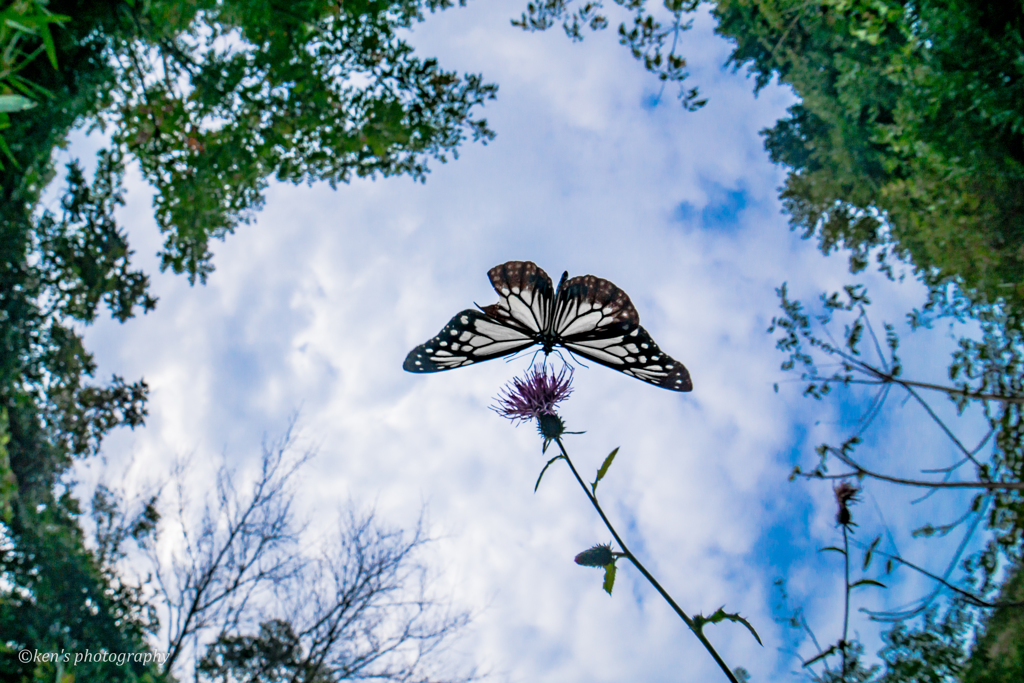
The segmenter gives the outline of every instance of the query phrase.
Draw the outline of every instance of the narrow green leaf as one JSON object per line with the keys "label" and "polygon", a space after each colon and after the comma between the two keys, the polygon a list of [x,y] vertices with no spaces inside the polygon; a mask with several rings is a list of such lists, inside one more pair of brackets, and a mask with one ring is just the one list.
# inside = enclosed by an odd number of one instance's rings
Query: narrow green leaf
{"label": "narrow green leaf", "polygon": [[[35,32],[33,27],[18,20],[21,19],[33,19],[30,17],[24,17],[16,13],[12,13],[4,17],[5,23],[12,28],[13,28],[20,32],[34,35]],[[28,21],[28,24],[33,24],[33,21]],[[13,10],[9,10],[9,12],[13,12]]]}
{"label": "narrow green leaf", "polygon": [[592,491],[596,493],[596,487],[598,483],[606,474],[619,449],[617,446],[606,458],[597,473],[596,478],[592,485]]}
{"label": "narrow green leaf", "polygon": [[[20,165],[14,157],[12,152],[9,147],[2,135],[0,135],[0,150],[7,156],[14,166],[16,168],[21,169]],[[4,168],[3,167],[2,162],[0,162],[0,169]]]}
{"label": "narrow green leaf", "polygon": [[557,460],[563,457],[562,455],[557,455],[549,460],[544,467],[541,472],[535,485],[535,494],[538,489],[542,478],[544,474],[550,465]]}
{"label": "narrow green leaf", "polygon": [[17,112],[26,110],[37,106],[35,102],[28,98],[17,94],[7,94],[5,95],[0,95],[0,112]]}
{"label": "narrow green leaf", "polygon": [[616,566],[614,562],[605,566],[605,574],[603,584],[603,589],[611,596],[616,574]]}
{"label": "narrow green leaf", "polygon": [[861,579],[851,584],[850,587],[852,589],[861,586],[866,585],[877,586],[882,588],[886,588],[885,584],[873,579]]}
{"label": "narrow green leaf", "polygon": [[742,624],[748,629],[762,647],[764,646],[758,634],[749,622],[737,613],[726,613],[723,606],[718,609],[714,614],[709,617],[701,619],[701,626],[704,622],[709,623],[719,623],[723,621],[728,621]]}
{"label": "narrow green leaf", "polygon": [[844,550],[840,548],[833,546],[824,547],[819,549],[819,552],[830,551],[834,551],[844,555],[846,554]]}
{"label": "narrow green leaf", "polygon": [[53,93],[46,88],[25,79],[17,75],[11,74],[6,81],[6,85],[22,93],[26,98],[35,102],[43,98],[54,98]]}
{"label": "narrow green leaf", "polygon": [[863,568],[865,571],[869,566],[874,552],[881,540],[881,535],[877,535],[873,540],[867,549],[865,553]]}
{"label": "narrow green leaf", "polygon": [[53,68],[56,70],[58,67],[55,46],[47,24],[43,23],[40,28],[42,37],[47,55]]}

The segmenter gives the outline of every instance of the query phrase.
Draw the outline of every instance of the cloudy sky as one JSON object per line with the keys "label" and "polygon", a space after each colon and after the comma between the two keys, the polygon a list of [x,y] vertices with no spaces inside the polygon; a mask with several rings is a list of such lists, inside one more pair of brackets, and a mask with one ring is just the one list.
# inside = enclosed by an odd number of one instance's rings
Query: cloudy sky
{"label": "cloudy sky", "polygon": [[[407,352],[435,334],[462,308],[495,302],[485,272],[508,260],[533,260],[553,277],[591,273],[625,289],[658,345],[690,368],[694,392],[669,393],[599,366],[576,369],[573,396],[565,407],[570,451],[583,473],[593,472],[612,447],[622,451],[600,490],[605,507],[633,549],[686,611],[709,614],[723,605],[746,616],[764,639],[763,648],[739,625],[708,626],[708,635],[730,665],[747,667],[755,681],[788,681],[799,668],[790,633],[772,620],[773,582],[782,577],[822,644],[836,642],[842,626],[841,558],[815,549],[839,541],[829,484],[786,481],[793,464],[814,465],[814,445],[846,436],[867,394],[838,393],[851,400],[814,403],[778,367],[783,358],[766,331],[778,308],[774,289],[784,282],[805,301],[852,280],[843,255],[826,258],[789,230],[776,195],[785,175],[769,163],[758,134],[795,100],[785,88],[768,87],[755,99],[751,80],[723,68],[729,49],[703,14],[683,40],[693,80],[711,100],[703,110],[690,114],[616,43],[614,29],[572,45],[559,30],[531,35],[508,26],[522,2],[479,2],[431,17],[411,34],[419,53],[501,85],[497,100],[482,111],[499,137],[487,146],[466,144],[457,161],[434,165],[425,185],[401,177],[340,187],[272,185],[256,222],[214,246],[216,270],[204,287],[158,271],[159,236],[151,218],[150,193],[135,174],[121,220],[160,300],[155,312],[127,323],[97,322],[85,334],[103,376],[145,377],[151,388],[147,427],[108,439],[104,465],[84,465],[76,475],[87,484],[100,476],[132,485],[163,474],[173,458],[192,453],[201,464],[223,455],[243,472],[258,460],[260,439],[279,437],[297,411],[303,440],[319,449],[301,484],[304,513],[324,524],[351,498],[393,525],[409,526],[425,504],[435,537],[430,558],[457,604],[475,615],[457,654],[500,682],[724,681],[710,657],[638,573],[623,565],[612,598],[601,591],[601,572],[572,564],[575,553],[611,538],[564,466],[552,467],[536,495],[532,487],[545,461],[533,426],[514,427],[488,409],[500,387],[528,367],[531,355],[433,375],[409,375],[400,368]],[[947,522],[959,516],[956,496],[935,496],[913,507],[908,492],[873,484],[861,507],[859,539],[870,539],[884,518],[901,553],[936,569],[956,537],[928,545],[911,542],[909,532],[920,521]],[[904,474],[951,463],[955,457],[920,409],[895,396],[886,415],[867,432],[873,464]],[[906,340],[907,375],[941,381],[952,341],[943,330]],[[875,319],[896,322],[924,296],[915,282],[896,286],[869,275]],[[885,591],[866,589],[853,606],[900,606],[929,587],[905,572]],[[857,613],[851,627],[875,652],[878,628]],[[968,442],[980,433],[978,424],[959,422]],[[79,139],[72,152],[88,150],[93,142]]]}

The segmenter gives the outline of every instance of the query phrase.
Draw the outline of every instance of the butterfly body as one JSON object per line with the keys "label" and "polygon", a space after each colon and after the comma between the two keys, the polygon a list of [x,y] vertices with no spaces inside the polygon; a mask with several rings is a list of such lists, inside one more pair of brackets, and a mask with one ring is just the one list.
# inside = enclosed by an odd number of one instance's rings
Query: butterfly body
{"label": "butterfly body", "polygon": [[676,391],[691,391],[692,383],[685,367],[661,351],[647,332],[639,324],[639,316],[626,293],[610,282],[590,275],[570,278],[564,273],[556,290],[548,275],[534,263],[527,261],[511,261],[491,269],[487,274],[500,299],[496,304],[462,311],[454,317],[436,337],[412,350],[405,359],[404,369],[411,372],[436,372],[512,354],[539,343],[546,356],[559,345],[578,355],[660,387]]}

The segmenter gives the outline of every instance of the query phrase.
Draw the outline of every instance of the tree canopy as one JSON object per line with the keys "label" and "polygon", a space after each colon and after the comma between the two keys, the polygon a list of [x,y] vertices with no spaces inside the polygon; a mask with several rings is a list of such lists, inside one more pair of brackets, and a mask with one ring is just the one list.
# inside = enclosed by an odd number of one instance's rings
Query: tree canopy
{"label": "tree canopy", "polygon": [[817,236],[825,252],[840,244],[852,250],[852,269],[866,267],[872,250],[881,264],[890,252],[912,263],[929,284],[957,280],[976,301],[994,303],[1002,298],[1018,310],[1024,302],[1024,5],[1019,0],[992,2],[961,0],[825,0],[821,2],[722,0],[715,8],[719,32],[737,42],[730,61],[738,67],[747,65],[761,88],[773,77],[793,87],[801,102],[764,134],[771,159],[791,168],[782,196],[794,226]]}
{"label": "tree canopy", "polygon": [[[782,195],[793,226],[818,239],[826,254],[838,246],[851,249],[851,269],[861,271],[873,257],[891,273],[892,255],[910,262],[932,286],[954,280],[978,302],[1005,301],[1016,310],[1024,306],[1024,2],[1013,0],[718,0],[709,3],[720,34],[736,44],[727,63],[754,74],[756,90],[775,80],[791,87],[801,102],[764,134],[771,159],[791,169]],[[643,0],[614,0],[633,16],[618,26],[619,41],[662,81],[683,83],[688,76],[681,34],[693,24],[687,18],[700,4],[686,0],[665,0],[663,9]],[[599,30],[610,25],[601,1],[544,0],[532,3],[513,24],[527,30],[545,30],[559,22],[571,40],[582,40],[584,28]],[[697,87],[679,90],[683,105],[692,109],[704,104]]]}
{"label": "tree canopy", "polygon": [[[467,139],[485,142],[494,135],[474,111],[497,91],[479,76],[445,71],[434,59],[418,57],[402,33],[429,12],[452,6],[452,0],[297,0],[112,0],[104,2],[16,0],[5,3],[0,65],[0,160],[0,516],[0,620],[6,639],[0,646],[0,672],[16,681],[61,673],[56,663],[18,663],[14,645],[45,651],[92,647],[114,651],[145,650],[144,632],[154,623],[137,591],[119,581],[107,556],[87,550],[77,521],[82,511],[60,479],[74,459],[95,454],[111,428],[143,424],[147,386],[115,376],[105,386],[90,383],[96,368],[74,325],[94,321],[103,305],[121,322],[156,305],[145,274],[132,267],[128,239],[115,220],[126,164],[134,162],[155,190],[154,214],[163,236],[162,267],[203,283],[212,270],[210,240],[227,237],[259,211],[270,179],[296,183],[403,174],[423,180],[431,158],[444,162]],[[801,102],[764,134],[770,157],[790,170],[782,195],[793,225],[828,252],[846,247],[855,273],[874,261],[891,276],[897,259],[911,263],[933,292],[925,311],[976,319],[984,338],[964,341],[949,370],[962,390],[1019,396],[1024,297],[1024,0],[718,0],[711,5],[718,32],[736,43],[729,63],[754,73],[756,89],[775,79],[793,88]],[[615,0],[631,17],[618,27],[619,41],[662,81],[682,84],[688,78],[680,36],[699,2],[665,0],[663,10],[640,0]],[[904,666],[901,680],[916,680],[915,657],[926,651],[963,669],[959,612],[919,631],[894,630],[887,638],[886,664]],[[60,215],[38,211],[39,196],[56,174],[52,156],[75,126],[102,128],[110,137],[91,182],[75,162],[68,166]],[[512,24],[539,31],[560,22],[571,40],[609,25],[600,1],[537,0]],[[249,652],[289,648],[295,633],[268,621],[257,636],[225,637],[206,663],[224,677],[251,670]],[[1002,476],[1021,478],[1020,404],[1010,402],[993,412],[994,461]],[[1001,492],[988,524],[1003,551],[1018,558],[1024,537],[1019,492]],[[156,668],[103,666],[81,674],[107,681],[160,677]],[[149,507],[125,532],[144,539],[158,521]],[[690,110],[704,104],[697,88],[680,88],[680,100]],[[997,572],[991,551],[980,559],[987,582]],[[1003,653],[994,635],[977,652]],[[967,669],[985,677],[977,658]],[[948,295],[950,281],[966,296]]]}
{"label": "tree canopy", "polygon": [[[358,177],[404,174],[423,180],[430,158],[444,162],[466,138],[486,142],[493,134],[473,110],[497,92],[479,76],[445,71],[435,59],[419,57],[401,33],[431,12],[453,6],[450,0],[385,0],[272,2],[265,0],[110,0],[102,2],[16,0],[4,3],[0,36],[0,161],[0,514],[0,632],[0,670],[6,680],[51,679],[61,674],[63,662],[19,662],[16,650],[142,652],[152,616],[136,590],[119,582],[110,559],[87,549],[78,521],[82,511],[62,478],[74,459],[97,454],[104,435],[117,426],[140,426],[146,415],[147,384],[115,376],[103,386],[90,383],[96,367],[75,326],[95,320],[103,305],[121,322],[154,306],[146,275],[131,265],[132,250],[113,213],[122,203],[125,165],[133,161],[155,190],[154,213],[165,238],[161,265],[201,283],[212,270],[210,244],[252,218],[270,180],[339,183]],[[91,183],[77,162],[69,164],[59,215],[37,209],[41,193],[56,174],[52,157],[74,127],[99,128],[109,136]],[[159,675],[158,669],[138,663],[121,666],[107,662],[77,670],[84,680],[139,680]],[[143,515],[130,532],[141,536],[152,531],[156,519]]]}
{"label": "tree canopy", "polygon": [[[975,497],[964,519],[983,518],[992,536],[985,549],[964,565],[979,595],[991,595],[1003,566],[1019,567],[1024,546],[1024,521],[1019,484],[1022,474],[1021,382],[1024,315],[1024,4],[1020,0],[716,0],[708,2],[718,33],[735,43],[727,64],[753,74],[755,92],[773,81],[792,87],[800,102],[763,134],[770,158],[790,170],[781,195],[792,226],[817,242],[824,253],[847,248],[853,274],[875,263],[891,278],[901,264],[908,264],[929,287],[929,300],[909,317],[913,328],[928,326],[940,318],[975,322],[980,333],[962,337],[949,366],[950,386],[925,385],[946,392],[961,412],[971,401],[981,403],[993,437],[984,460],[968,450],[963,461],[975,465],[977,480],[993,486]],[[811,317],[780,288],[784,312],[772,325],[786,331],[778,346],[789,355],[782,368],[802,371],[808,395],[821,399],[833,386],[848,386],[860,371],[881,388],[869,415],[877,414],[889,386],[903,386],[913,394],[915,382],[902,377],[894,328],[885,326],[891,356],[870,369],[857,347],[866,328],[867,295],[858,287],[847,287],[847,295],[822,295],[824,312]],[[816,680],[946,680],[963,672],[967,680],[1017,680],[1021,672],[1010,650],[998,645],[1015,622],[999,610],[986,620],[989,630],[968,666],[965,652],[976,613],[954,604],[944,616],[932,615],[918,631],[899,626],[889,633],[881,655],[887,670],[847,666],[847,654],[860,654],[852,643],[840,641],[830,651],[844,653],[842,672],[826,670]],[[663,81],[683,82],[687,77],[682,36],[698,3],[683,1],[614,0],[632,16],[618,26],[619,41]],[[531,3],[513,24],[527,30],[544,30],[560,22],[570,39],[581,40],[584,28],[599,30],[610,25],[601,1],[545,0]],[[806,477],[878,476],[861,468],[851,453],[861,441],[856,435],[839,446],[820,445],[821,465]],[[829,321],[838,309],[852,313],[845,348],[810,331]],[[817,374],[814,355],[821,352],[843,368],[830,377]],[[684,106],[691,109],[702,105],[697,88],[679,90]],[[827,474],[826,460],[834,457],[854,472]],[[1010,657],[999,673],[985,653],[991,650]]]}

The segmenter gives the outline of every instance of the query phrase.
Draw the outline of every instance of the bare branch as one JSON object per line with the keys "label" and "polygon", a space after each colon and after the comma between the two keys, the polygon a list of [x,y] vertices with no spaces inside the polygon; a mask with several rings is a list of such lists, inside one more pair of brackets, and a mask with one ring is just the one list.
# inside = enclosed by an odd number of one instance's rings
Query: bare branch
{"label": "bare branch", "polygon": [[877,553],[892,560],[910,568],[935,581],[944,587],[960,595],[969,603],[976,606],[988,608],[1011,607],[1019,607],[1024,606],[1024,601],[1020,602],[993,602],[987,601],[959,587],[913,563],[897,555],[878,550]]}
{"label": "bare branch", "polygon": [[297,570],[296,551],[301,528],[295,524],[292,512],[293,493],[290,485],[297,470],[313,455],[309,452],[298,456],[291,455],[292,433],[291,428],[277,444],[264,444],[259,474],[247,493],[239,493],[234,484],[234,474],[223,464],[216,477],[216,500],[212,506],[207,502],[195,539],[190,530],[185,469],[179,465],[174,472],[178,496],[178,520],[181,525],[183,549],[172,555],[169,571],[165,570],[155,547],[151,547],[150,557],[157,568],[157,580],[167,611],[167,658],[163,667],[169,674],[189,645],[194,651],[202,634],[212,628],[236,627],[256,594],[265,591]]}
{"label": "bare branch", "polygon": [[971,400],[989,401],[1016,404],[1024,404],[1024,396],[996,394],[972,391],[965,388],[959,388],[900,378],[879,370],[870,365],[854,359],[854,362],[866,372],[875,377],[879,384],[894,383],[907,388],[913,387],[943,392],[952,397],[961,397]]}
{"label": "bare branch", "polygon": [[854,472],[837,475],[828,475],[812,473],[796,473],[809,478],[817,478],[840,479],[852,476],[862,477],[866,476],[888,482],[910,486],[933,488],[980,488],[990,490],[1024,490],[1024,482],[991,481],[959,482],[933,482],[900,478],[874,472],[863,467],[839,449],[827,445],[826,450],[835,456],[848,466],[853,468]]}
{"label": "bare branch", "polygon": [[283,617],[264,621],[257,636],[238,636],[225,632],[209,648],[198,669],[206,676],[242,680],[310,682],[373,680],[431,683],[474,680],[474,674],[454,677],[438,675],[438,655],[443,647],[468,621],[468,615],[454,612],[427,593],[427,570],[414,557],[427,542],[421,522],[410,535],[382,527],[371,513],[359,515],[350,506],[347,517],[341,521],[336,539],[322,545],[321,555],[302,564],[301,570],[279,584]]}

